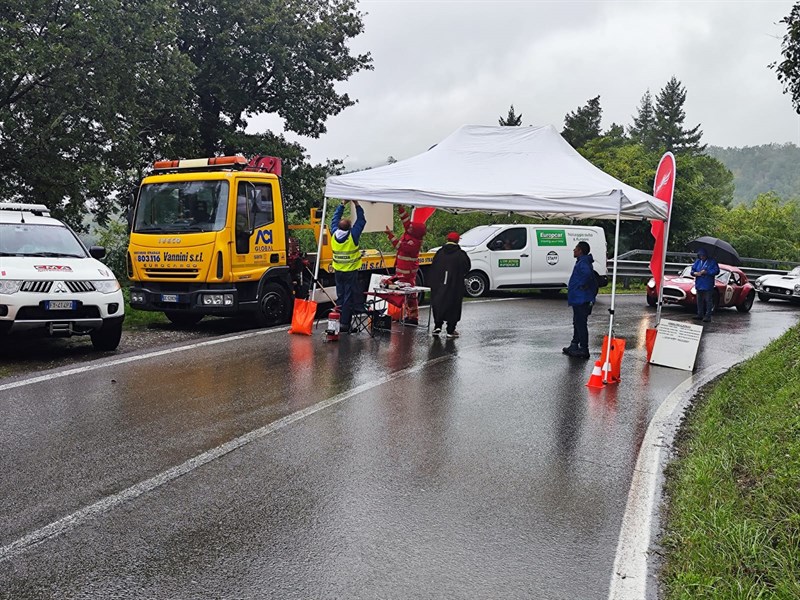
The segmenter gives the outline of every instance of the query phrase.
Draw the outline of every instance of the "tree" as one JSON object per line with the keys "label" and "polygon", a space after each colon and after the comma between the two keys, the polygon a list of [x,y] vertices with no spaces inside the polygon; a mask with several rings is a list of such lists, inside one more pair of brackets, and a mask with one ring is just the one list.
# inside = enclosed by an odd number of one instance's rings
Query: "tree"
{"label": "tree", "polygon": [[691,129],[684,129],[685,112],[683,108],[686,98],[686,90],[674,75],[657,96],[655,110],[655,127],[653,133],[655,147],[674,152],[702,152],[706,146],[699,143],[703,133],[698,125]]}
{"label": "tree", "polygon": [[501,116],[498,122],[500,126],[520,126],[522,123],[522,114],[517,115],[514,108],[513,104],[511,104],[508,113],[505,119]]}
{"label": "tree", "polygon": [[[354,0],[257,0],[248,3],[200,0],[87,0],[77,3],[44,3],[37,0],[22,0],[5,4],[0,19],[0,193],[4,198],[42,202],[79,230],[88,206],[102,223],[113,210],[118,193],[134,185],[154,158],[204,156],[242,151],[266,140],[261,135],[245,133],[250,115],[274,112],[283,118],[288,130],[315,137],[325,131],[325,120],[355,102],[334,88],[358,70],[372,68],[369,54],[351,55],[347,42],[364,28]],[[302,147],[281,142],[281,136],[270,136],[269,145],[291,165],[308,162]],[[287,170],[287,187],[296,174],[328,170],[328,165]]]}
{"label": "tree", "polygon": [[730,242],[737,250],[741,256],[800,262],[800,204],[795,200],[785,203],[774,192],[758,195],[752,206],[739,205],[723,214],[716,224],[715,235]]}
{"label": "tree", "polygon": [[566,115],[564,121],[564,128],[561,135],[575,148],[580,148],[589,141],[600,136],[601,132],[601,122],[602,110],[600,106],[600,95],[587,101],[586,105]]}
{"label": "tree", "polygon": [[776,71],[777,77],[784,87],[784,93],[790,94],[794,108],[800,115],[800,3],[795,3],[791,10],[789,15],[780,21],[787,25],[787,32],[782,41],[782,52],[783,60],[779,63],[773,63],[769,66]]}
{"label": "tree", "polygon": [[245,131],[248,116],[261,113],[276,113],[284,119],[286,130],[316,138],[326,131],[325,120],[355,102],[347,95],[336,92],[335,83],[346,80],[360,69],[372,69],[369,54],[351,55],[348,40],[363,32],[363,23],[354,0],[261,0],[243,3],[237,0],[179,0],[177,4],[181,22],[179,47],[196,68],[192,81],[197,102],[192,107],[199,125],[200,150],[205,155],[236,150],[224,147],[225,133]]}
{"label": "tree", "polygon": [[629,136],[635,141],[641,144],[648,150],[658,150],[658,144],[654,137],[656,125],[655,111],[653,106],[651,93],[648,89],[642,98],[638,110],[637,114],[633,119],[633,124],[629,129]]}
{"label": "tree", "polygon": [[174,40],[178,24],[170,4],[161,1],[109,0],[88,0],[78,3],[45,2],[24,0],[5,4],[0,14],[0,172],[0,196],[8,199],[43,203],[77,230],[84,230],[82,217],[89,204],[102,220],[113,207],[114,185],[141,155],[148,155],[161,137],[160,125],[168,122],[180,127],[192,66],[176,51]]}
{"label": "tree", "polygon": [[[677,173],[670,230],[669,247],[674,250],[685,250],[686,243],[693,238],[713,232],[720,215],[725,213],[733,198],[733,175],[724,165],[714,158],[701,154],[681,154],[676,157]],[[655,171],[661,156],[660,151],[649,151],[641,144],[629,142],[621,146],[603,136],[589,142],[579,150],[582,155],[599,168],[623,182],[647,193],[652,193]],[[638,248],[652,248],[653,242],[649,223],[630,222],[621,226],[621,246],[623,250]],[[606,228],[607,237],[613,234],[613,223],[602,222],[597,224]]]}

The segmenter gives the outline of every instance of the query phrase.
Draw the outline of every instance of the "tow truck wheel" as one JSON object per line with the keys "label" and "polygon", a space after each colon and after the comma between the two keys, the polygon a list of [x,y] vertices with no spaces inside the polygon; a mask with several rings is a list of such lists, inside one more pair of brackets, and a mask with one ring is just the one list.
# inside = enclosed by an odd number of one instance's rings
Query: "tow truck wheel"
{"label": "tow truck wheel", "polygon": [[113,319],[106,319],[101,327],[91,332],[90,335],[92,343],[94,349],[100,351],[111,351],[117,348],[121,339],[123,320],[122,318],[115,318]]}
{"label": "tow truck wheel", "polygon": [[263,287],[258,303],[258,309],[256,313],[256,321],[259,326],[264,327],[277,325],[283,323],[288,319],[289,313],[289,298],[287,292],[280,284],[274,283],[266,283]]}
{"label": "tow truck wheel", "polygon": [[469,297],[478,298],[487,294],[489,285],[487,277],[482,273],[478,271],[474,271],[469,273],[465,279],[466,293]]}
{"label": "tow truck wheel", "polygon": [[198,314],[175,311],[165,311],[164,314],[171,323],[181,327],[190,327],[196,324],[202,320],[203,316],[202,314]]}

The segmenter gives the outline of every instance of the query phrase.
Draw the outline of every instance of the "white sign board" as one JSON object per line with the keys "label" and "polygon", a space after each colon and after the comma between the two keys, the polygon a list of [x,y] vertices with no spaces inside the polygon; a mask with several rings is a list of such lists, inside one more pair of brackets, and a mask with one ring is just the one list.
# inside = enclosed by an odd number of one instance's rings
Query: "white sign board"
{"label": "white sign board", "polygon": [[703,327],[693,324],[662,319],[658,327],[656,338],[650,362],[654,364],[690,371],[694,370],[694,365],[702,333]]}
{"label": "white sign board", "polygon": [[[394,205],[385,203],[369,202],[359,202],[360,206],[364,209],[365,218],[367,222],[363,231],[366,233],[373,232],[383,232],[387,226],[393,230]],[[355,218],[356,212],[354,206],[350,202],[350,214]]]}

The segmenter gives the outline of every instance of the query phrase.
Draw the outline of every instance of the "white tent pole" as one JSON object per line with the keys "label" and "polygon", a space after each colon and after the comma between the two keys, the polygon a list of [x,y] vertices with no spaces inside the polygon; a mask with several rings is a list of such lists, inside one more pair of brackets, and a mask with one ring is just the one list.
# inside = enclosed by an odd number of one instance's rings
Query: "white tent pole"
{"label": "white tent pole", "polygon": [[611,305],[609,309],[610,316],[609,323],[609,328],[606,351],[606,361],[603,366],[602,370],[603,374],[603,383],[608,383],[608,373],[611,369],[610,362],[610,356],[612,341],[615,306],[617,275],[617,269],[619,250],[619,243],[620,223],[622,204],[622,196],[620,193],[620,203],[617,215],[616,222],[613,265],[612,282]]}
{"label": "white tent pole", "polygon": [[312,283],[311,300],[314,300],[317,282],[318,280],[319,267],[321,262],[322,254],[322,246],[325,229],[325,221],[327,205],[327,196],[325,196],[323,202],[322,215],[320,223],[320,230],[317,250],[317,254],[314,271],[314,280]]}

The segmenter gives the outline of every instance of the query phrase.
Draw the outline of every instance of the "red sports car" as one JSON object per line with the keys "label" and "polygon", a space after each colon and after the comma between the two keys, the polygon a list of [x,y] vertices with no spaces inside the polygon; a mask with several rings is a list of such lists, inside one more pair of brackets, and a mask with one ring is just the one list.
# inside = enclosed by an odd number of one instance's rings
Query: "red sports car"
{"label": "red sports car", "polygon": [[[745,273],[735,266],[720,264],[720,273],[716,276],[715,287],[713,298],[714,310],[721,307],[735,307],[741,312],[746,312],[750,310],[753,304],[756,292],[754,287],[749,281]],[[687,266],[679,275],[666,275],[664,279],[663,300],[665,304],[677,304],[692,308],[696,307],[697,302],[694,278],[691,274],[691,266]],[[647,304],[654,307],[657,303],[658,290],[655,285],[655,281],[651,278],[647,285]]]}

